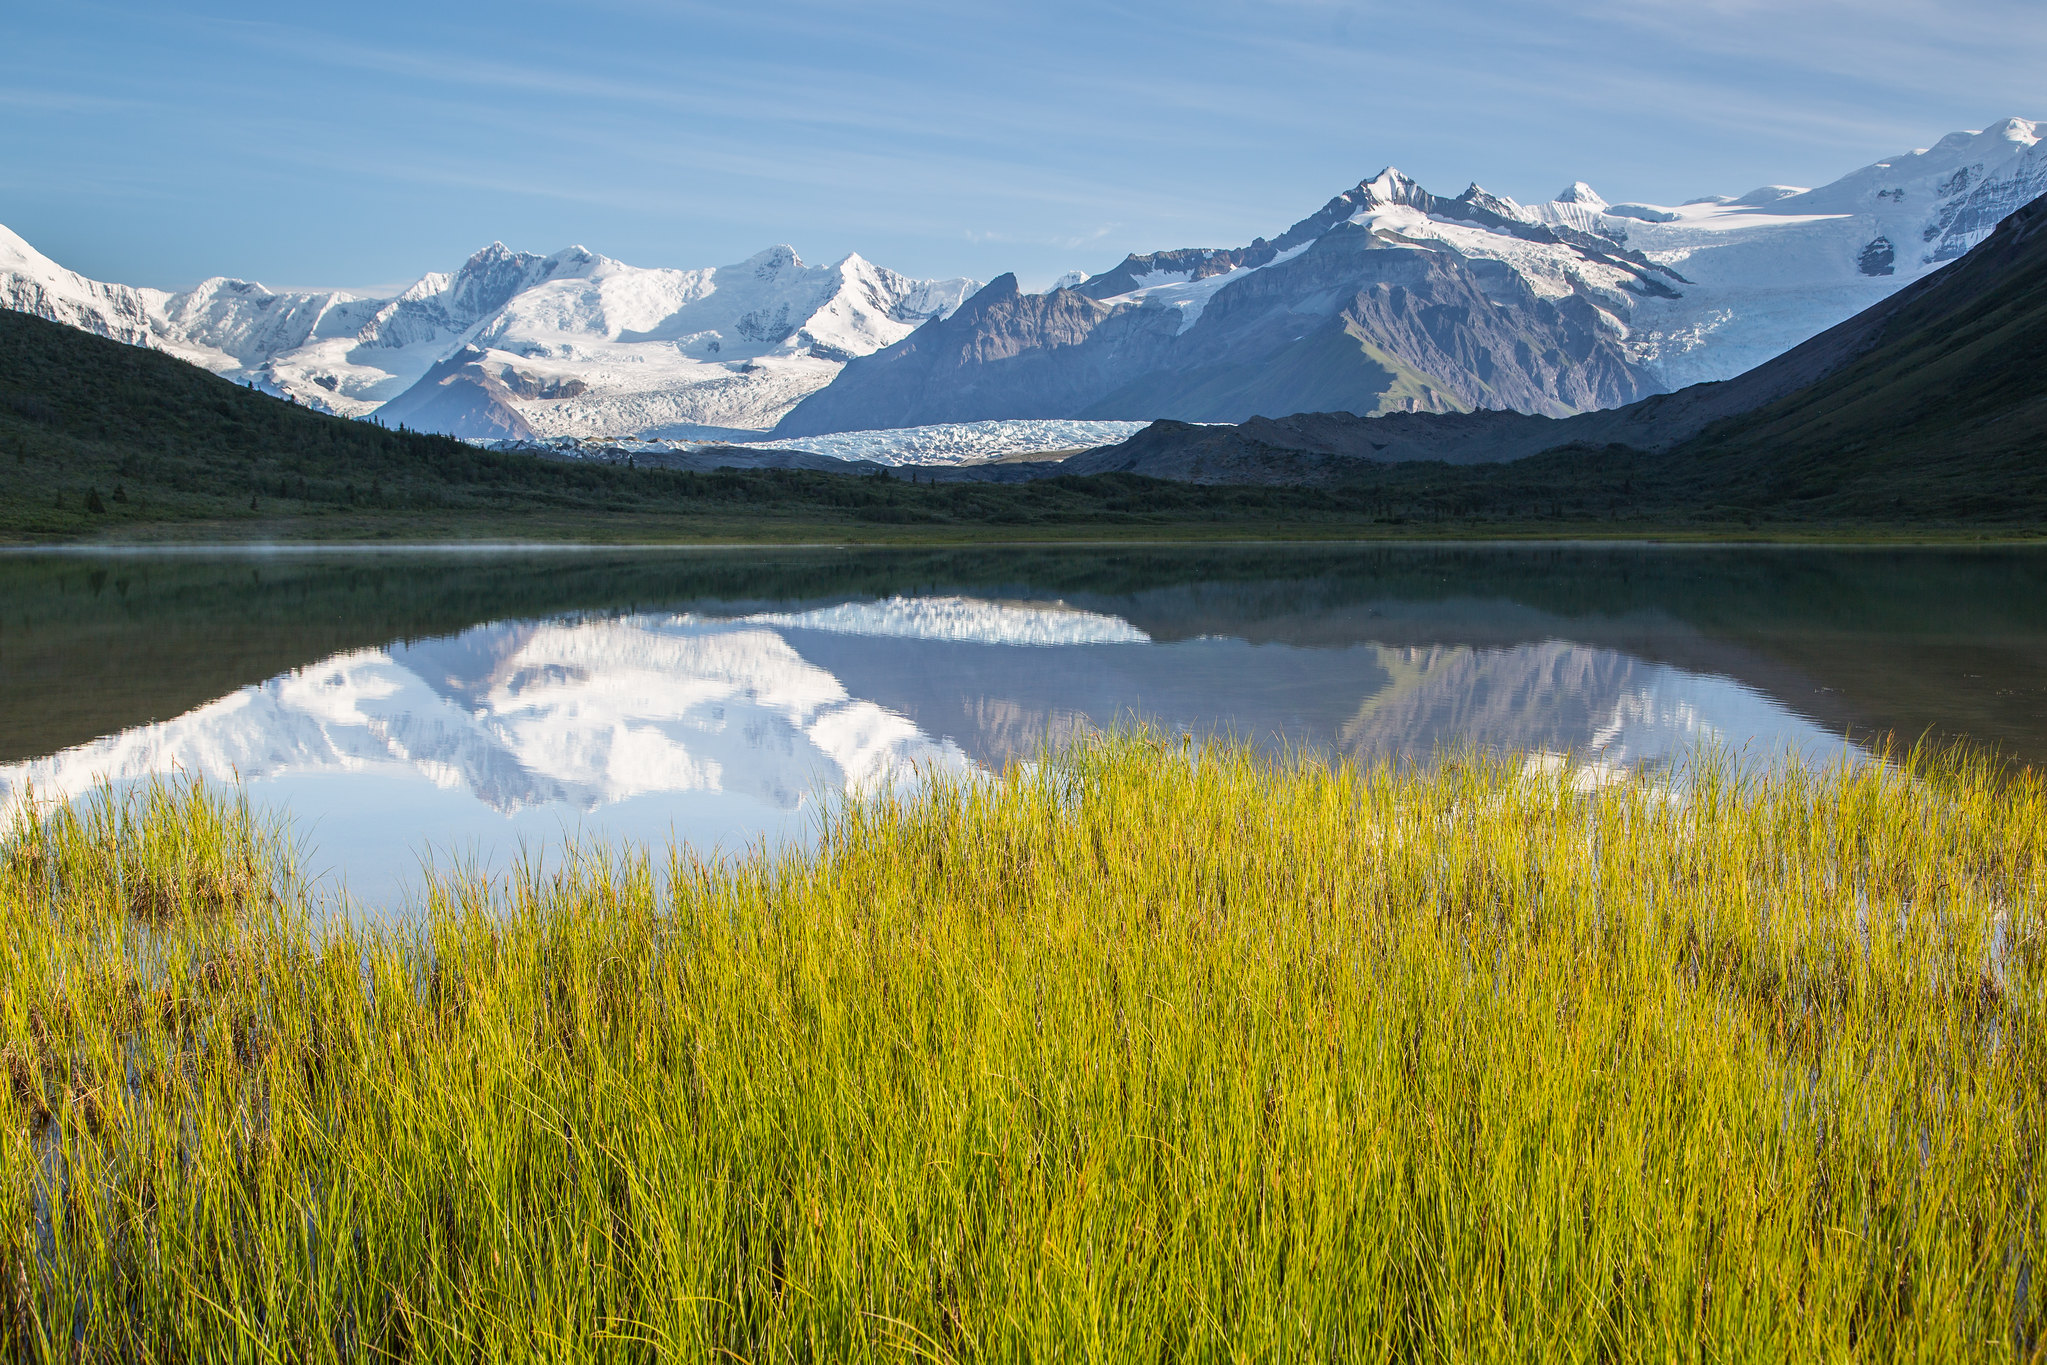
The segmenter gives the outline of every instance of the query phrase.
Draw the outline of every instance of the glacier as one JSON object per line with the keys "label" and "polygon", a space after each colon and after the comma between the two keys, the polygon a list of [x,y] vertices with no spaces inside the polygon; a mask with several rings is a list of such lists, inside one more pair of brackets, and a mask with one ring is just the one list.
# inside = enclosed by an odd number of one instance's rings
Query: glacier
{"label": "glacier", "polygon": [[1119,443],[1145,427],[1145,422],[1062,419],[996,419],[987,421],[839,432],[803,438],[749,439],[738,442],[759,449],[788,449],[886,465],[965,465],[1026,456],[1047,456]]}

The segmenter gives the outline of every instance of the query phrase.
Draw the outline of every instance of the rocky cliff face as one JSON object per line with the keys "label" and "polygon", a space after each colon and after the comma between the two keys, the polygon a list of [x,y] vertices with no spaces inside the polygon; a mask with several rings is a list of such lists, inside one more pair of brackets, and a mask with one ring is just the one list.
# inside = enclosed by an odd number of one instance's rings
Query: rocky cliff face
{"label": "rocky cliff face", "polygon": [[[806,401],[778,427],[778,435],[1060,414],[1094,419],[1139,420],[1164,413],[1192,421],[1236,421],[1257,414],[1315,410],[1447,412],[1496,407],[1555,415],[1625,403],[1656,390],[1655,380],[1625,354],[1616,331],[1595,307],[1579,296],[1543,297],[1510,269],[1442,247],[1415,244],[1387,230],[1346,220],[1289,247],[1263,243],[1243,253],[1177,254],[1127,261],[1106,279],[1041,295],[1024,295],[1008,275],[990,285],[948,319],[851,366],[838,384]],[[1214,284],[1211,294],[1160,304],[1098,292],[1164,275],[1184,284]]]}
{"label": "rocky cliff face", "polygon": [[1511,270],[1440,247],[1415,247],[1390,230],[1346,221],[1218,290],[1189,326],[1173,335],[1153,371],[1126,384],[1087,415],[1133,417],[1139,410],[1172,411],[1196,421],[1239,420],[1252,414],[1338,409],[1362,412],[1447,411],[1493,408],[1556,414],[1623,403],[1655,390],[1655,382],[1621,350],[1618,337],[1597,309],[1578,296],[1543,297]]}

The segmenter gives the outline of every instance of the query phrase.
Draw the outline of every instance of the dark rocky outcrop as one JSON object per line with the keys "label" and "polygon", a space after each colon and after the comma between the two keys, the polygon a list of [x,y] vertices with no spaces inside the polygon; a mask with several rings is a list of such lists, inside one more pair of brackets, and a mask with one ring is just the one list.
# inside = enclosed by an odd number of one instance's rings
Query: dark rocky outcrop
{"label": "dark rocky outcrop", "polygon": [[424,431],[449,432],[470,440],[530,438],[535,434],[510,401],[517,393],[487,361],[484,351],[468,346],[432,367],[406,391],[380,408],[376,417],[381,425]]}

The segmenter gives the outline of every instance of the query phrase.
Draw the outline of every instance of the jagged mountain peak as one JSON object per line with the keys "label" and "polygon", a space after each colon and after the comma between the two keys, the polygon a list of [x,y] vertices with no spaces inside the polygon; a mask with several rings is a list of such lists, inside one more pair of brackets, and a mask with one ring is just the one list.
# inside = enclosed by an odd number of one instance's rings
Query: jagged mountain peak
{"label": "jagged mountain peak", "polygon": [[1358,188],[1361,193],[1376,202],[1385,203],[1405,202],[1405,198],[1420,188],[1419,182],[1394,167],[1388,166],[1376,176],[1361,183]]}
{"label": "jagged mountain peak", "polygon": [[495,241],[473,253],[452,275],[450,288],[461,290],[467,281],[490,279],[503,280],[527,272],[547,269],[551,258],[536,253],[513,250],[501,242]]}
{"label": "jagged mountain peak", "polygon": [[556,259],[531,253],[510,251],[499,242],[472,256],[454,276],[445,294],[449,324],[459,329],[467,328],[508,303],[514,296],[556,273],[559,263]]}
{"label": "jagged mountain peak", "polygon": [[[1262,239],[1253,246],[1283,252],[1316,240],[1337,226],[1359,215],[1394,206],[1414,205],[1432,198],[1417,182],[1394,167],[1388,166],[1376,175],[1362,180],[1356,186],[1333,197],[1317,212],[1295,223],[1268,244]],[[1188,257],[1195,252],[1176,253]]]}
{"label": "jagged mountain peak", "polygon": [[1526,210],[1510,197],[1492,194],[1474,181],[1458,198],[1459,202],[1476,209],[1495,214],[1504,219],[1527,220]]}
{"label": "jagged mountain peak", "polygon": [[565,270],[581,270],[619,264],[610,259],[580,244],[572,244],[553,253],[548,259],[558,272]]}
{"label": "jagged mountain peak", "polygon": [[1016,295],[1021,292],[1018,278],[1014,272],[1005,272],[987,282],[974,297],[1000,298]]}
{"label": "jagged mountain peak", "polygon": [[607,262],[607,258],[581,244],[571,244],[549,254],[513,249],[501,241],[495,241],[473,252],[456,272],[455,276],[484,274],[506,268],[558,270],[563,267],[582,266]]}
{"label": "jagged mountain peak", "polygon": [[[1454,410],[1490,402],[1542,412],[1566,412],[1641,396],[1655,387],[1620,351],[1613,324],[1572,296],[1568,283],[1531,288],[1491,261],[1473,267],[1464,244],[1433,225],[1453,223],[1471,237],[1503,239],[1517,256],[1547,247],[1561,258],[1555,272],[1602,270],[1614,291],[1660,289],[1653,264],[1630,257],[1614,240],[1510,216],[1514,206],[1478,192],[1466,200],[1442,200],[1390,165],[1271,240],[1239,248],[1192,248],[1137,255],[1072,287],[1024,297],[1013,277],[999,278],[933,331],[848,367],[854,390],[841,396],[846,380],[807,402],[777,429],[789,438],[847,429],[1039,416],[1047,412],[1134,419],[1168,413],[1198,421],[1332,404],[1392,410]],[[879,393],[869,402],[858,390],[870,376]]]}
{"label": "jagged mountain peak", "polygon": [[1554,202],[1582,206],[1594,212],[1600,212],[1609,207],[1608,201],[1584,181],[1575,181],[1557,195]]}
{"label": "jagged mountain peak", "polygon": [[753,268],[758,272],[807,269],[804,261],[792,246],[785,244],[777,244],[759,252],[739,263],[741,266]]}

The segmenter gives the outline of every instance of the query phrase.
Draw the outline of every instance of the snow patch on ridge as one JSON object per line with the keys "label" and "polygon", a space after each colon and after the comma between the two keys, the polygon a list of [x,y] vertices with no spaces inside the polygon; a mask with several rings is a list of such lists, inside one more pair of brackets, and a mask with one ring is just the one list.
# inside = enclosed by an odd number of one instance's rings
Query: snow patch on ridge
{"label": "snow patch on ridge", "polygon": [[1121,294],[1106,297],[1101,301],[1111,304],[1132,303],[1145,306],[1179,309],[1181,314],[1178,332],[1185,333],[1198,321],[1209,302],[1223,289],[1258,271],[1290,261],[1314,245],[1310,240],[1279,252],[1269,260],[1257,266],[1237,266],[1227,271],[1195,279],[1190,271],[1153,271],[1135,279],[1134,288]]}

